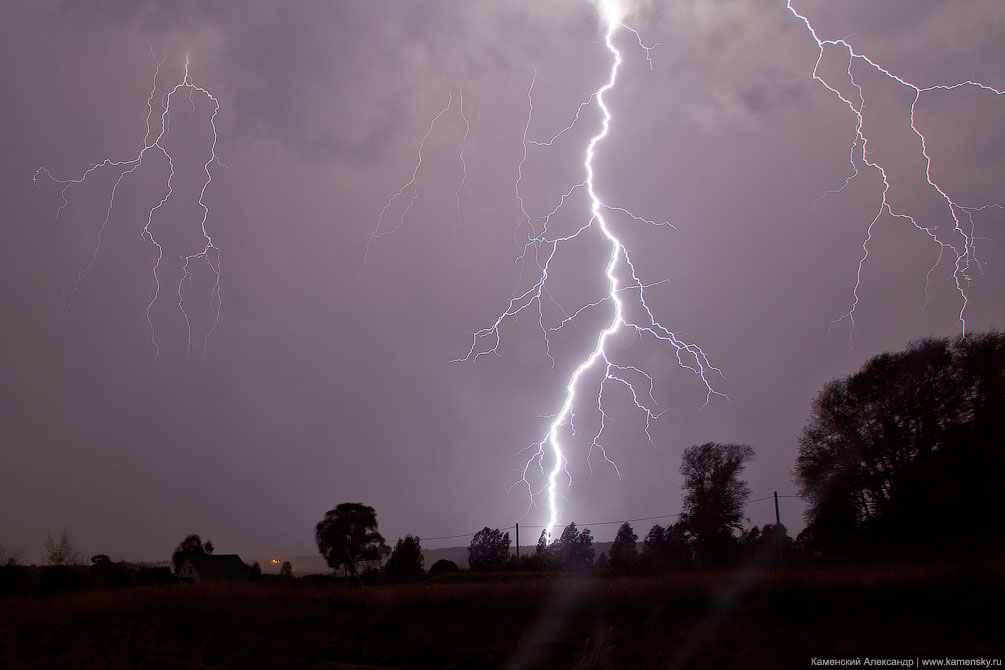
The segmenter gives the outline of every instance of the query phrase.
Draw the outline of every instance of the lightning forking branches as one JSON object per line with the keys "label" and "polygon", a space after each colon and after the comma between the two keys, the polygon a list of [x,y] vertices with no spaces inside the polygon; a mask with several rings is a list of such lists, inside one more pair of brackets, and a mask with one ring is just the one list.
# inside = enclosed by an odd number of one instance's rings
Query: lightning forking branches
{"label": "lightning forking branches", "polygon": [[[672,228],[670,222],[648,219],[603,199],[596,190],[594,162],[597,146],[608,136],[612,116],[604,97],[615,87],[623,56],[614,42],[618,31],[631,32],[652,69],[652,48],[644,43],[638,32],[621,22],[625,13],[615,0],[601,0],[597,3],[611,64],[607,80],[577,107],[573,121],[544,141],[529,138],[534,118],[534,90],[539,77],[535,68],[527,94],[528,114],[523,128],[522,155],[516,170],[515,195],[520,214],[515,231],[522,249],[515,262],[537,270],[529,289],[517,291],[491,325],[475,332],[466,355],[451,362],[473,361],[487,354],[499,355],[503,326],[525,314],[532,314],[543,335],[546,354],[555,370],[550,337],[587,313],[608,310],[607,325],[597,331],[592,348],[578,359],[565,385],[563,398],[543,438],[519,451],[527,456],[520,479],[512,486],[525,488],[532,509],[546,493],[548,510],[547,533],[557,524],[562,473],[568,486],[572,481],[562,435],[576,436],[575,409],[580,403],[576,394],[588,394],[600,420],[590,440],[585,462],[591,467],[595,452],[621,478],[622,472],[603,444],[608,418],[605,401],[616,387],[624,390],[641,415],[645,434],[652,444],[650,428],[663,412],[654,398],[655,379],[643,368],[621,360],[612,353],[611,343],[620,335],[649,338],[671,349],[677,363],[699,379],[707,404],[714,395],[724,395],[713,387],[713,375],[722,376],[701,348],[660,323],[648,305],[646,291],[667,281],[642,282],[627,245],[617,236],[607,217],[622,216],[636,224]],[[600,129],[589,139],[583,153],[583,179],[567,188],[547,214],[537,217],[531,215],[521,189],[531,147],[548,148],[581,123],[581,113],[594,107],[601,117]],[[607,288],[600,296],[568,313],[550,293],[552,262],[568,248],[570,242],[590,236],[597,238],[609,249],[606,264],[597,271]],[[452,91],[445,106],[436,114],[419,142],[411,177],[386,201],[366,242],[363,265],[373,241],[400,230],[417,197],[417,178],[423,163],[423,150],[437,122],[453,108],[454,99]],[[586,195],[590,214],[567,234],[555,231],[554,220],[571,200]],[[461,102],[460,113],[466,127],[459,157],[464,173],[456,192],[460,193],[468,178],[463,150],[471,127]],[[548,325],[544,305],[546,298],[562,312],[562,320]],[[384,223],[396,206],[401,210],[393,226]],[[591,387],[590,378],[595,372],[599,380]],[[532,480],[544,479],[536,486]]]}
{"label": "lightning forking branches", "polygon": [[[585,393],[590,370],[598,370],[601,377],[592,394],[600,424],[590,440],[587,464],[596,450],[621,478],[622,473],[602,443],[608,418],[603,403],[612,387],[624,387],[644,420],[645,432],[651,443],[650,426],[662,414],[653,395],[654,378],[641,367],[619,362],[611,352],[611,340],[623,332],[651,338],[673,349],[678,364],[698,377],[705,390],[706,405],[713,395],[723,395],[714,389],[710,375],[723,373],[711,363],[703,350],[659,323],[646,301],[646,290],[661,282],[646,284],[640,278],[627,247],[613,230],[607,217],[618,212],[643,225],[671,227],[670,223],[647,219],[603,200],[596,190],[594,163],[597,146],[608,136],[612,115],[604,96],[614,88],[623,58],[613,39],[620,29],[633,32],[651,65],[651,47],[646,47],[636,31],[621,23],[624,14],[611,2],[601,2],[600,9],[605,29],[604,43],[612,58],[608,80],[578,107],[574,121],[545,142],[527,139],[533,115],[533,89],[538,77],[535,70],[528,96],[530,111],[524,133],[524,153],[518,169],[517,194],[522,217],[521,224],[531,227],[518,262],[534,257],[539,273],[529,289],[509,299],[506,309],[489,326],[474,333],[468,353],[459,360],[470,361],[487,354],[499,354],[502,325],[526,312],[533,313],[544,336],[547,355],[554,365],[549,334],[558,331],[585,313],[602,307],[610,310],[610,320],[596,335],[593,348],[583,356],[573,370],[564,389],[564,397],[543,438],[522,450],[527,456],[520,481],[513,485],[525,487],[532,507],[540,495],[547,494],[548,517],[546,533],[558,523],[560,486],[573,483],[563,442],[565,431],[575,437],[575,410],[578,392]],[[584,179],[569,188],[546,215],[536,220],[529,215],[519,191],[528,145],[548,147],[579,123],[582,110],[595,104],[601,115],[600,129],[591,137],[584,152],[583,169]],[[553,326],[546,326],[543,303],[548,293],[551,266],[559,251],[573,240],[586,235],[599,235],[611,251],[603,271],[608,290],[596,300],[584,305]],[[590,217],[569,234],[552,233],[550,224],[557,213],[578,193],[585,193],[589,203]],[[534,487],[532,472],[544,474],[545,484]],[[630,316],[624,301],[629,300],[640,318]]]}
{"label": "lightning forking branches", "polygon": [[[849,342],[854,333],[856,311],[859,305],[863,269],[869,256],[875,226],[884,214],[906,221],[928,237],[938,248],[937,258],[927,272],[925,290],[925,307],[929,300],[929,287],[933,273],[948,255],[953,263],[953,277],[961,302],[958,317],[962,336],[967,334],[966,312],[972,268],[980,269],[981,262],[976,254],[974,213],[991,208],[1002,208],[1000,204],[969,205],[961,203],[932,177],[932,159],[928,151],[928,141],[916,122],[916,108],[923,94],[938,91],[950,91],[970,87],[991,95],[1001,96],[1003,91],[971,79],[955,83],[920,86],[907,80],[885,68],[869,57],[857,51],[847,39],[822,39],[808,18],[793,7],[792,0],[787,0],[786,6],[793,16],[804,23],[819,51],[811,76],[833,94],[851,111],[855,119],[854,136],[849,152],[851,172],[840,188],[825,195],[841,192],[859,173],[859,163],[876,172],[882,180],[881,202],[867,228],[857,269],[850,308],[845,314],[831,322],[830,327],[847,319],[850,324]],[[857,78],[858,68],[870,69],[910,92],[909,126],[918,143],[920,155],[923,160],[926,186],[936,193],[943,204],[947,223],[951,222],[951,230],[947,233],[936,225],[926,225],[918,221],[917,215],[894,209],[889,197],[891,185],[888,166],[869,158],[870,137],[863,130],[867,105],[862,86]],[[829,81],[819,73],[827,48],[839,49],[847,57],[847,67],[844,71],[850,93],[842,92],[843,85]]]}
{"label": "lightning forking branches", "polygon": [[[38,169],[33,177],[35,184],[42,175],[62,187],[60,193],[61,203],[56,212],[57,221],[69,205],[68,194],[73,187],[82,185],[98,171],[107,169],[115,176],[89,261],[70,282],[62,286],[58,295],[61,305],[53,318],[69,310],[83,278],[94,269],[102,246],[102,239],[111,220],[119,189],[128,175],[132,175],[148,162],[148,155],[159,156],[167,163],[167,176],[164,182],[164,194],[148,209],[140,235],[156,249],[156,260],[151,268],[154,290],[144,312],[154,353],[148,369],[154,365],[161,351],[151,311],[160,298],[162,264],[165,255],[164,240],[153,231],[155,218],[162,214],[167,204],[175,198],[176,158],[166,146],[168,136],[172,101],[183,91],[188,91],[192,110],[196,111],[195,94],[203,95],[210,105],[209,127],[211,138],[206,152],[209,156],[201,165],[202,176],[197,179],[195,204],[201,213],[197,216],[200,241],[182,250],[179,259],[176,307],[184,321],[187,339],[186,357],[193,351],[193,324],[183,296],[186,282],[193,278],[197,264],[204,264],[210,273],[209,306],[211,322],[203,334],[201,352],[204,357],[209,338],[219,325],[221,309],[221,251],[208,231],[209,207],[204,200],[213,176],[210,168],[215,163],[221,165],[216,152],[218,138],[216,120],[220,107],[218,99],[207,89],[194,83],[189,71],[189,60],[186,56],[183,76],[157,100],[158,83],[164,60],[157,60],[147,104],[146,130],[139,153],[131,158],[120,160],[109,158],[92,165],[76,178],[56,179],[45,166]],[[159,128],[153,121],[159,117]]]}

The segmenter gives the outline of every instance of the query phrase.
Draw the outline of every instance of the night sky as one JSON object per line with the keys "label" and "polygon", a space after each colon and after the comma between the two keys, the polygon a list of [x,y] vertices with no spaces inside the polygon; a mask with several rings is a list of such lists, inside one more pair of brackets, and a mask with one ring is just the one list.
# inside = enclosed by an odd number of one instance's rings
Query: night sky
{"label": "night sky", "polygon": [[[374,505],[383,535],[431,538],[520,523],[530,545],[547,519],[546,504],[530,507],[519,450],[543,438],[572,372],[610,317],[608,302],[549,335],[551,360],[541,331],[605,295],[606,246],[595,232],[584,233],[555,256],[543,305],[503,325],[497,354],[462,363],[474,332],[491,324],[540,274],[534,262],[516,263],[528,234],[517,195],[535,222],[584,177],[584,148],[602,122],[596,104],[583,107],[578,124],[547,148],[523,140],[549,141],[608,78],[610,62],[595,4],[582,0],[528,1],[61,2],[54,0],[0,6],[2,245],[0,259],[0,543],[36,562],[47,532],[67,531],[82,555],[162,561],[188,532],[249,560],[313,553],[313,524],[340,501]],[[690,444],[712,441],[749,443],[758,455],[745,472],[755,498],[798,492],[792,476],[798,434],[821,385],[919,337],[961,334],[954,250],[941,247],[905,219],[882,214],[883,177],[856,157],[859,175],[837,193],[851,174],[856,115],[811,75],[820,50],[809,31],[779,0],[651,0],[637,2],[625,20],[651,49],[652,69],[634,34],[621,28],[613,37],[625,60],[607,100],[613,119],[594,159],[595,185],[604,201],[674,228],[611,215],[611,225],[630,252],[654,316],[680,337],[701,347],[724,376],[709,375],[715,396],[659,342],[624,334],[611,341],[611,357],[649,372],[661,417],[649,430],[623,384],[607,389],[604,444],[622,477],[589,445],[598,425],[595,375],[577,397],[575,438],[565,434],[572,486],[560,488],[559,522],[580,524],[673,514],[681,510],[679,455]],[[917,87],[973,81],[1005,89],[1005,7],[999,1],[861,0],[839,3],[795,2],[823,40],[840,39]],[[975,208],[1001,201],[1005,161],[1004,98],[992,91],[968,86],[922,93],[914,121],[926,139],[931,178],[955,203]],[[924,156],[908,118],[915,91],[856,62],[870,160],[886,166],[890,206],[960,247],[946,200],[926,181]],[[973,245],[965,317],[968,330],[1005,324],[1005,210],[972,209]],[[174,160],[173,198],[149,215],[165,195],[170,163],[156,148],[114,186],[124,167],[104,166],[62,193],[65,183],[106,159],[129,162],[143,149],[154,73],[150,141],[159,133],[166,92],[182,81],[187,55],[191,80],[218,100],[216,153],[203,199],[220,280],[203,259],[195,259],[177,304],[184,256],[204,248],[198,198],[213,145],[213,102],[202,91],[183,87],[172,98],[162,145]],[[827,49],[818,73],[851,97],[847,51]],[[574,196],[554,219],[555,234],[570,233],[590,219],[587,200]],[[794,536],[803,526],[799,500],[783,499],[782,520]],[[874,219],[853,322],[848,318],[864,239]],[[773,505],[765,500],[747,508],[751,524],[774,522]],[[380,223],[394,234],[370,239],[383,207],[404,186]],[[162,245],[158,295],[152,270],[159,253],[149,234]],[[598,540],[613,538],[613,525],[594,527]],[[423,542],[427,546],[467,545],[462,539]]]}

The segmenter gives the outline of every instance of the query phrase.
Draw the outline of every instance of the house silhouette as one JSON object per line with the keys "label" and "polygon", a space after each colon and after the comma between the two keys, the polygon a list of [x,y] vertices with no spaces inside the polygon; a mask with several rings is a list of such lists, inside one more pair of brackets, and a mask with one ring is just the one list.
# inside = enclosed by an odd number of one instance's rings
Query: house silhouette
{"label": "house silhouette", "polygon": [[225,581],[246,579],[249,574],[249,566],[243,562],[237,554],[221,554],[217,555],[203,554],[201,555],[193,555],[185,559],[178,572],[178,576],[181,581],[189,583],[196,583],[204,581]]}

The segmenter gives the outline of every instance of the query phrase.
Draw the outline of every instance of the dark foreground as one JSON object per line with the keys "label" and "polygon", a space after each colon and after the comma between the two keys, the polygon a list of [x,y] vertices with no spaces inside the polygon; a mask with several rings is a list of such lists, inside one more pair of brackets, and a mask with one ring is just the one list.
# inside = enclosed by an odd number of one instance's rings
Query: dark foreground
{"label": "dark foreground", "polygon": [[692,573],[666,576],[574,577],[519,573],[449,575],[410,585],[369,586],[361,589],[338,584],[278,583],[140,586],[90,590],[38,598],[0,597],[0,668],[348,668],[729,668],[818,667],[814,659],[1000,658],[1005,649],[1001,627],[1005,574],[999,567],[964,570],[900,565],[865,568],[833,568],[779,572]]}

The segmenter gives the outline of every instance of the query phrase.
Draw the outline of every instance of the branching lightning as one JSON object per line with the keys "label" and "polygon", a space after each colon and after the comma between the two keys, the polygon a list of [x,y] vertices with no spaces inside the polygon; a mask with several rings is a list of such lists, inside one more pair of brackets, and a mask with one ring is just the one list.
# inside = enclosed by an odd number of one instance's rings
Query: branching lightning
{"label": "branching lightning", "polygon": [[[612,387],[625,387],[644,420],[646,435],[662,413],[653,395],[654,378],[642,368],[617,361],[609,349],[612,339],[623,332],[654,339],[673,349],[678,364],[698,377],[706,392],[706,405],[713,395],[723,395],[713,388],[712,373],[722,376],[700,347],[681,338],[658,321],[647,304],[646,290],[666,280],[646,284],[639,276],[628,249],[611,228],[607,217],[613,214],[625,215],[635,222],[652,226],[672,227],[668,221],[659,222],[636,215],[625,208],[607,203],[596,191],[594,161],[598,145],[608,137],[612,115],[604,97],[615,87],[622,56],[613,39],[620,29],[633,33],[652,67],[651,52],[636,31],[621,23],[625,13],[611,0],[606,0],[598,5],[605,32],[603,41],[612,58],[608,80],[579,105],[573,121],[546,141],[528,139],[533,117],[533,90],[537,80],[536,70],[528,94],[529,111],[524,131],[524,153],[518,168],[516,194],[521,213],[521,226],[532,229],[517,261],[536,260],[538,273],[530,288],[509,299],[506,309],[489,326],[474,333],[468,353],[459,360],[470,361],[487,354],[499,354],[503,325],[525,313],[532,313],[544,336],[547,355],[554,365],[549,336],[577,319],[581,314],[601,308],[610,309],[610,321],[596,335],[593,348],[578,361],[565,386],[563,399],[543,438],[521,450],[528,455],[520,479],[514,486],[525,486],[532,508],[539,497],[546,493],[548,511],[547,534],[558,523],[560,488],[572,484],[563,433],[576,435],[575,416],[579,393],[588,394],[599,416],[599,427],[590,440],[587,464],[595,452],[621,477],[621,471],[602,443],[608,416],[603,403]],[[590,139],[584,151],[583,168],[584,179],[570,187],[546,215],[536,219],[528,213],[520,189],[529,146],[548,147],[579,123],[581,112],[594,104],[602,116],[600,128]],[[556,326],[546,326],[543,305],[548,289],[552,261],[567,242],[585,235],[599,235],[611,249],[603,273],[608,287],[606,293],[564,317]],[[590,204],[590,217],[568,235],[553,234],[548,224],[572,197],[584,192]],[[602,372],[599,383],[588,392],[587,375],[592,369]],[[536,488],[531,481],[533,471],[544,474],[546,483]],[[624,301],[629,300],[642,318],[630,318]]]}
{"label": "branching lightning", "polygon": [[[921,86],[904,79],[858,51],[845,39],[822,39],[808,18],[793,7],[792,0],[787,0],[786,6],[793,16],[804,23],[818,50],[818,56],[811,76],[833,94],[852,112],[855,120],[855,135],[849,151],[850,173],[841,187],[822,196],[840,193],[860,172],[858,165],[862,164],[879,175],[883,184],[879,206],[867,227],[857,268],[851,304],[846,313],[831,323],[831,327],[847,319],[850,325],[849,339],[854,334],[856,311],[859,305],[863,269],[869,256],[875,226],[884,214],[908,222],[925,235],[938,247],[938,256],[926,275],[925,293],[927,306],[932,275],[947,256],[953,264],[953,278],[961,302],[958,316],[962,335],[967,333],[966,312],[968,301],[967,289],[972,279],[972,269],[981,270],[981,262],[976,254],[974,213],[991,208],[1002,208],[1001,204],[966,205],[953,198],[945,188],[933,179],[926,135],[916,125],[915,110],[923,94],[935,91],[949,91],[971,87],[991,95],[1002,96],[1002,91],[986,84],[970,79],[956,83]],[[953,223],[948,233],[937,226],[920,224],[914,215],[895,209],[889,198],[890,184],[888,166],[869,158],[869,138],[863,130],[867,104],[856,74],[859,68],[869,68],[912,92],[909,120],[910,128],[918,142],[920,154],[924,161],[926,186],[936,192],[945,206],[946,221]],[[827,48],[838,49],[847,56],[847,67],[845,71],[852,94],[842,93],[840,84],[830,82],[819,73]]]}
{"label": "branching lightning", "polygon": [[[202,166],[204,177],[200,179],[196,203],[202,214],[197,224],[203,241],[180,255],[181,278],[177,285],[177,308],[184,321],[187,335],[186,355],[190,355],[193,348],[193,326],[183,295],[186,280],[192,278],[196,264],[204,263],[212,275],[209,302],[213,322],[204,334],[201,350],[204,356],[209,338],[219,325],[221,309],[221,252],[209,232],[207,225],[210,210],[205,201],[205,196],[213,177],[210,167],[215,163],[221,165],[216,153],[218,137],[216,119],[220,109],[220,102],[209,90],[194,83],[189,71],[189,64],[187,56],[183,77],[167,91],[156,105],[159,78],[164,60],[157,61],[150,92],[147,101],[146,131],[139,154],[123,161],[108,158],[90,167],[76,178],[58,179],[45,167],[38,168],[33,178],[37,186],[41,175],[62,186],[60,193],[61,202],[56,214],[57,221],[69,203],[68,194],[72,188],[83,185],[96,171],[108,169],[117,174],[109,195],[104,214],[89,261],[70,282],[62,286],[58,295],[61,305],[54,318],[70,309],[73,300],[83,278],[94,269],[102,246],[102,238],[109,225],[119,189],[128,175],[132,175],[145,165],[150,154],[162,156],[168,167],[164,194],[148,211],[140,235],[156,249],[156,260],[150,269],[155,289],[144,311],[154,353],[150,367],[157,361],[160,350],[151,312],[160,297],[162,287],[160,274],[164,253],[163,241],[156,237],[152,228],[155,219],[174,196],[175,159],[164,144],[168,136],[172,101],[183,91],[188,91],[192,111],[196,111],[195,94],[203,95],[209,102],[212,110],[209,121],[212,138],[208,151],[209,157]],[[152,122],[159,117],[159,128]]]}
{"label": "branching lightning", "polygon": [[[474,333],[466,355],[451,362],[473,361],[486,354],[499,354],[503,326],[526,313],[533,313],[544,338],[546,354],[554,367],[550,335],[573,323],[584,313],[607,307],[611,312],[608,324],[597,332],[593,348],[581,358],[568,379],[562,402],[543,438],[517,453],[529,453],[516,486],[525,486],[532,508],[546,492],[549,512],[548,533],[557,522],[559,492],[564,472],[566,485],[573,483],[561,437],[566,429],[575,437],[575,410],[578,392],[586,393],[586,376],[593,370],[603,372],[590,397],[599,417],[599,427],[590,440],[586,461],[591,468],[595,452],[621,477],[621,471],[602,443],[608,417],[603,403],[613,387],[625,388],[643,418],[645,433],[652,443],[650,428],[662,413],[653,395],[654,378],[641,367],[615,360],[608,343],[622,331],[654,339],[673,349],[677,363],[698,377],[705,391],[705,405],[719,392],[712,385],[712,375],[723,376],[698,345],[689,342],[660,323],[649,308],[645,291],[668,280],[643,283],[627,248],[610,227],[606,216],[619,215],[648,226],[673,228],[669,222],[648,219],[602,199],[595,189],[594,160],[597,146],[607,137],[612,116],[604,97],[615,85],[623,57],[613,41],[616,33],[622,30],[632,33],[652,69],[652,49],[659,45],[646,46],[638,32],[622,23],[625,13],[616,0],[600,0],[597,4],[604,30],[604,43],[612,58],[608,79],[579,105],[571,122],[546,140],[531,140],[530,131],[534,117],[534,90],[539,76],[535,69],[527,94],[528,112],[522,135],[522,156],[518,164],[514,194],[521,213],[515,233],[523,248],[516,261],[522,268],[532,261],[538,272],[530,288],[510,298],[504,311],[489,326]],[[583,155],[583,179],[566,190],[545,216],[531,216],[521,190],[531,147],[548,148],[579,124],[582,112],[595,105],[602,117],[600,129],[588,142]],[[549,291],[551,263],[568,242],[587,235],[599,235],[611,250],[602,272],[608,291],[569,314],[554,299]],[[454,108],[454,94],[451,90],[447,102],[432,119],[425,133],[419,140],[411,175],[386,201],[366,242],[361,270],[365,267],[373,242],[400,231],[418,196],[418,177],[423,164],[423,150],[437,123]],[[552,220],[571,199],[586,194],[591,215],[569,234],[552,233]],[[458,88],[459,112],[465,128],[459,158],[464,173],[455,192],[460,223],[460,194],[466,186],[467,170],[463,152],[472,127],[464,111],[462,92]],[[546,325],[544,298],[556,304],[564,317],[555,325]],[[545,484],[535,487],[531,481],[533,471],[544,474]],[[624,306],[627,299],[642,318],[630,318]]]}
{"label": "branching lightning", "polygon": [[[432,119],[427,130],[420,140],[416,152],[416,158],[410,178],[393,194],[389,197],[380,212],[374,227],[366,241],[360,273],[365,269],[372,244],[381,238],[394,235],[400,231],[418,196],[418,177],[423,164],[423,150],[437,123],[454,108],[454,91],[450,90],[447,103]],[[462,203],[461,195],[464,190],[471,190],[467,183],[467,166],[464,152],[473,126],[464,109],[463,88],[458,88],[457,97],[458,114],[465,127],[458,156],[463,173],[455,192],[457,219],[455,229],[460,226]],[[385,225],[385,220],[396,206],[402,206],[395,225],[389,226]]]}

